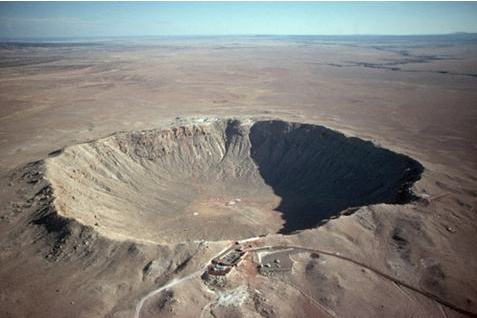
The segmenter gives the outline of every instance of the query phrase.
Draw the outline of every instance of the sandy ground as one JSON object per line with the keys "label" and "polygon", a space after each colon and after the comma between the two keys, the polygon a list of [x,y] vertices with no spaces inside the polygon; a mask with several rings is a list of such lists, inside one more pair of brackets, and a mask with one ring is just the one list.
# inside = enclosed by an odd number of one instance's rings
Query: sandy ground
{"label": "sandy ground", "polygon": [[[475,251],[477,232],[477,173],[477,43],[448,38],[415,39],[333,40],[293,38],[215,38],[135,41],[128,40],[90,45],[0,45],[0,317],[133,317],[136,305],[141,297],[175,277],[181,277],[199,270],[209,258],[226,246],[226,242],[188,242],[172,245],[158,245],[125,240],[110,240],[90,228],[70,224],[69,235],[58,237],[53,230],[34,224],[34,215],[41,204],[35,201],[45,180],[28,182],[22,174],[25,164],[46,158],[53,150],[107,136],[115,132],[159,128],[189,117],[263,116],[322,125],[410,156],[423,164],[425,171],[413,190],[426,200],[403,206],[377,205],[363,208],[351,215],[337,218],[316,229],[307,230],[295,235],[269,237],[271,244],[293,244],[339,252],[448,301],[471,315],[477,313],[477,258]],[[212,309],[215,316],[298,317],[310,316],[361,317],[399,316],[404,317],[454,317],[465,316],[428,298],[350,264],[322,257],[321,263],[298,254],[292,274],[277,279],[236,273],[225,295],[211,294],[198,279],[174,288],[172,295],[162,293],[145,308],[143,315],[207,316]],[[187,311],[173,311],[171,306],[182,307]],[[61,222],[53,221],[53,228],[62,226]]]}

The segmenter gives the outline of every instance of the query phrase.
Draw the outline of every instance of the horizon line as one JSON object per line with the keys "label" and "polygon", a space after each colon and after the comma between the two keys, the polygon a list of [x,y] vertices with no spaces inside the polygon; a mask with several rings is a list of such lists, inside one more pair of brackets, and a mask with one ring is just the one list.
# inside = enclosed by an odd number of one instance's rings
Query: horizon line
{"label": "horizon line", "polygon": [[477,32],[469,32],[463,31],[461,32],[439,33],[400,34],[323,34],[262,34],[258,33],[230,34],[175,34],[139,35],[106,35],[84,36],[67,36],[29,37],[0,37],[0,41],[9,40],[32,40],[77,39],[93,39],[116,38],[142,38],[165,37],[175,37],[179,38],[192,37],[248,37],[265,37],[288,36],[292,37],[295,36],[311,37],[315,36],[328,37],[409,37],[432,36],[466,35],[477,35]]}

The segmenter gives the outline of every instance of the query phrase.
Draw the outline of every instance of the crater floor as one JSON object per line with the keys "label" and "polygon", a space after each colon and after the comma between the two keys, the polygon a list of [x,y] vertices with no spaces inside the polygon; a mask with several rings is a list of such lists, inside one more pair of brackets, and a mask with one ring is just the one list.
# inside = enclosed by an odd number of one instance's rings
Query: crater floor
{"label": "crater floor", "polygon": [[46,174],[55,194],[54,206],[59,214],[93,227],[102,234],[115,239],[128,239],[161,243],[174,243],[189,240],[209,240],[238,239],[270,233],[287,233],[312,227],[348,208],[380,203],[399,204],[409,202],[413,197],[409,187],[419,178],[423,168],[418,162],[406,156],[378,147],[367,141],[350,137],[320,126],[272,120],[254,120],[218,119],[210,121],[198,121],[186,126],[160,130],[120,133],[88,143],[76,145],[54,153],[46,161]]}

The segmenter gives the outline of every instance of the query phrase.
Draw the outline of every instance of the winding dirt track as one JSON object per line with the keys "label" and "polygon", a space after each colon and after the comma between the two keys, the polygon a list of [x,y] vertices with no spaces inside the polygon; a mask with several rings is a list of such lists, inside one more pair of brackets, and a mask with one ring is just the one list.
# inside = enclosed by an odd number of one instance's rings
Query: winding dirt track
{"label": "winding dirt track", "polygon": [[168,283],[157,288],[141,298],[136,307],[134,318],[140,318],[140,313],[145,302],[150,298],[167,289],[182,283],[194,277],[199,275],[205,271],[212,260],[213,259],[219,256],[229,249],[228,245],[227,247],[222,250],[207,261],[204,267],[195,272],[181,278],[176,278]]}
{"label": "winding dirt track", "polygon": [[[291,248],[297,250],[318,253],[347,261],[364,268],[376,274],[401,286],[405,287],[431,299],[453,310],[470,317],[477,317],[476,313],[461,308],[438,296],[413,286],[403,281],[385,273],[375,268],[369,266],[363,263],[342,255],[336,252],[333,252],[299,246],[287,245],[283,245],[285,246],[263,247],[249,249],[248,252],[255,252],[260,250],[281,249]],[[202,273],[213,258],[220,256],[229,247],[227,247],[209,260],[206,264],[204,268],[199,270],[180,279],[174,279],[170,282],[152,291],[141,299],[137,304],[134,318],[140,318],[140,312],[145,302],[150,298],[156,295],[162,291],[182,283]],[[240,241],[245,242],[251,239]],[[324,308],[320,305],[322,309]]]}
{"label": "winding dirt track", "polygon": [[[431,299],[445,306],[462,314],[466,315],[470,317],[477,317],[476,313],[461,308],[438,296],[428,292],[424,290],[421,290],[403,281],[385,273],[375,268],[369,266],[361,262],[357,261],[353,259],[335,252],[331,252],[318,249],[314,249],[298,246],[287,245],[285,246],[278,246],[272,247],[273,249],[292,248],[297,250],[301,250],[309,252],[313,252],[322,254],[333,257],[350,262],[357,265],[362,267],[378,275],[399,285],[403,286]],[[264,249],[268,249],[269,247],[259,248],[253,250],[255,251]]]}
{"label": "winding dirt track", "polygon": [[146,301],[150,298],[156,295],[162,291],[172,287],[192,278],[198,275],[203,272],[203,270],[199,270],[195,272],[179,279],[174,279],[165,285],[162,286],[157,289],[152,291],[141,299],[137,304],[135,313],[134,318],[139,318],[141,310],[145,302]]}

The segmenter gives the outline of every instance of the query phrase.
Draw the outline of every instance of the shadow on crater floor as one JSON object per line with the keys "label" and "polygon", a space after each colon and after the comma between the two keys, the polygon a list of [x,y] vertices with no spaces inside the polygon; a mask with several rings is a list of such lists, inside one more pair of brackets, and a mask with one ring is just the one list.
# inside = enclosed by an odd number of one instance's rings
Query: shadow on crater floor
{"label": "shadow on crater floor", "polygon": [[420,163],[407,156],[377,147],[370,142],[347,136],[320,126],[272,121],[262,121],[253,125],[250,132],[251,156],[259,168],[259,172],[265,181],[282,200],[276,210],[282,213],[285,224],[279,233],[288,234],[301,229],[313,228],[323,220],[331,217],[348,208],[380,203],[401,204],[410,202],[414,197],[409,188],[419,179],[424,167]]}

